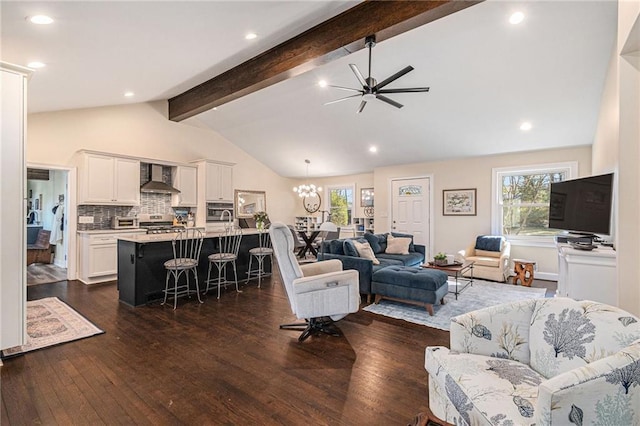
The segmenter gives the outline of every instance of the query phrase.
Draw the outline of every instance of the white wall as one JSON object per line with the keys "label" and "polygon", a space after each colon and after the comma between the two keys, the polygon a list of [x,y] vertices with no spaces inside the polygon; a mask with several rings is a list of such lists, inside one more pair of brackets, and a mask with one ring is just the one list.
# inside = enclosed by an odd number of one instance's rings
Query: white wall
{"label": "white wall", "polygon": [[[640,174],[638,166],[640,162],[640,86],[640,71],[634,61],[640,53],[638,40],[640,32],[640,1],[618,1],[618,35],[608,72],[592,154],[594,173],[616,171],[617,196],[614,202],[614,220],[616,227],[617,271],[619,307],[640,316],[640,266],[640,186]],[[625,46],[632,46],[630,51],[625,51]]]}
{"label": "white wall", "polygon": [[264,190],[267,194],[267,208],[271,219],[292,223],[295,200],[291,195],[292,182],[281,177],[211,129],[203,128],[195,119],[181,124],[167,120],[167,101],[156,102],[31,114],[28,119],[27,162],[52,165],[70,165],[75,152],[82,149],[92,150],[146,158],[185,163],[198,159],[211,159],[236,163],[234,170],[234,187],[239,189]]}
{"label": "white wall", "polygon": [[593,174],[603,174],[617,171],[618,163],[619,116],[618,77],[618,57],[617,50],[614,46],[612,53],[607,73],[607,77],[602,97],[596,132],[592,148],[592,168]]}
{"label": "white wall", "polygon": [[[640,53],[640,1],[618,1],[618,43],[616,51],[620,54],[626,53],[631,57],[618,56],[619,113],[619,134],[618,149],[619,155],[618,176],[619,188],[617,248],[618,252],[618,290],[620,307],[640,316],[640,251],[640,167],[640,104],[640,70],[634,66],[634,61]],[[624,51],[631,45],[631,51]]]}
{"label": "white wall", "polygon": [[[578,161],[578,176],[585,176],[591,174],[591,146],[585,146],[576,148],[538,151],[435,162],[418,163],[374,169],[375,197],[375,232],[388,232],[390,228],[390,180],[396,178],[422,176],[433,175],[434,246],[430,252],[454,253],[464,248],[478,235],[491,233],[491,194],[492,168],[569,161]],[[460,188],[477,188],[477,216],[442,216],[442,190]],[[556,274],[558,265],[555,249],[546,248],[518,247],[513,246],[512,257],[536,260],[538,264],[538,270],[542,273]]]}

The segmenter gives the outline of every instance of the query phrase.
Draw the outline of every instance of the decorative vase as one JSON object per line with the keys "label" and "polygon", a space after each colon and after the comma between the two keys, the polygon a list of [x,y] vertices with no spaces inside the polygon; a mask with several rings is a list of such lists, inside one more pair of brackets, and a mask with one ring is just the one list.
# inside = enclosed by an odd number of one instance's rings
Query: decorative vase
{"label": "decorative vase", "polygon": [[434,264],[438,266],[447,265],[447,259],[434,259]]}
{"label": "decorative vase", "polygon": [[256,224],[256,228],[260,231],[264,230],[264,222],[262,221],[257,221]]}

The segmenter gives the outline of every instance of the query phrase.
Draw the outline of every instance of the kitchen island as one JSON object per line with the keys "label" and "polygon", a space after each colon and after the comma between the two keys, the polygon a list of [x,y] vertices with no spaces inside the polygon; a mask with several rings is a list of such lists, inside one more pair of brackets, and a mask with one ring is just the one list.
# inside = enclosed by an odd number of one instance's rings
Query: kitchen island
{"label": "kitchen island", "polygon": [[[164,267],[164,262],[173,258],[172,242],[174,234],[145,234],[141,235],[122,236],[118,240],[118,281],[119,301],[131,306],[140,306],[163,298],[166,279],[166,271]],[[246,280],[250,256],[249,250],[259,245],[258,229],[244,229],[238,257],[236,264],[239,284]],[[201,292],[206,288],[206,280],[209,263],[208,255],[218,252],[221,232],[206,232],[202,248],[198,268],[198,278]],[[233,270],[230,263],[227,267],[227,278],[233,279]],[[266,261],[264,267],[266,272],[271,272],[271,263]],[[212,278],[218,272],[213,267]]]}

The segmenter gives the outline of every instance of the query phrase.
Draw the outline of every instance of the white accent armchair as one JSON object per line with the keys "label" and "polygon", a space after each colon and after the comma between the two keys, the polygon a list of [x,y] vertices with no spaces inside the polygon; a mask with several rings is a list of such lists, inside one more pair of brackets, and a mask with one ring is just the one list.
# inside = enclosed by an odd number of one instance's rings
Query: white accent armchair
{"label": "white accent armchair", "polygon": [[360,300],[358,271],[352,270],[342,270],[342,263],[338,260],[334,260],[312,263],[302,266],[298,264],[294,251],[294,243],[293,236],[286,224],[276,223],[271,224],[269,231],[275,256],[286,292],[293,312],[299,319],[304,319],[305,323],[280,325],[280,329],[293,329],[303,331],[297,340],[302,341],[310,336],[321,332],[333,335],[340,335],[339,331],[332,322],[342,319],[349,313],[358,312]]}
{"label": "white accent armchair", "polygon": [[640,319],[618,308],[590,301],[577,301],[566,298],[528,300],[503,304],[458,316],[451,320],[450,347],[426,347],[425,367],[429,375],[429,405],[433,414],[443,420],[459,425],[585,425],[589,424],[612,425],[640,425]]}
{"label": "white accent armchair", "polygon": [[510,243],[502,237],[499,251],[483,250],[477,248],[478,240],[474,240],[465,250],[460,250],[456,256],[456,260],[463,262],[466,261],[474,261],[473,274],[474,278],[481,278],[501,282],[505,282],[510,274]]}

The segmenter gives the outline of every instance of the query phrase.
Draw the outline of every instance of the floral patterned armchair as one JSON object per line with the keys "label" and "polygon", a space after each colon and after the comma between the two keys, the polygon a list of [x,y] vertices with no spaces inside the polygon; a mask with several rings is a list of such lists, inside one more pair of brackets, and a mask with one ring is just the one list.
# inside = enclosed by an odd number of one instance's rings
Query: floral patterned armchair
{"label": "floral patterned armchair", "polygon": [[588,424],[611,425],[640,425],[640,319],[618,308],[590,301],[577,301],[566,298],[554,298],[513,302],[476,311],[453,318],[451,325],[451,350],[444,347],[426,347],[425,367],[429,375],[429,405],[432,412],[443,420],[459,425],[584,425]]}

